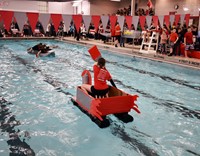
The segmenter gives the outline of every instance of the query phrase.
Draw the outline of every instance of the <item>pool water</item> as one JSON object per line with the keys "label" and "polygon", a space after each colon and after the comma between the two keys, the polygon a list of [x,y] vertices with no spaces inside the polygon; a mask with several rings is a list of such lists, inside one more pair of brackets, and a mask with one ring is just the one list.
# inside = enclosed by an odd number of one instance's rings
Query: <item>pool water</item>
{"label": "pool water", "polygon": [[90,57],[87,51],[88,47],[51,40],[43,40],[46,44],[59,46],[55,49],[56,57],[37,58],[33,55],[26,54],[26,49],[40,42],[42,42],[37,40],[25,40],[21,41],[0,41],[0,122],[1,120],[0,128],[1,132],[0,141],[0,156],[6,156],[10,154],[23,155],[52,156],[143,156],[187,156],[200,155],[200,71],[168,64],[116,54],[102,50],[103,57],[107,59],[107,68],[111,73],[117,87],[131,94],[135,94],[139,95],[137,103],[142,114],[131,111],[130,113],[134,118],[134,122],[126,124],[120,121],[112,115],[108,117],[111,122],[110,128],[101,129],[90,120],[88,116],[81,112],[71,101],[71,97],[75,96],[76,92],[76,87],[82,83],[81,74],[84,69],[92,70],[93,61]]}

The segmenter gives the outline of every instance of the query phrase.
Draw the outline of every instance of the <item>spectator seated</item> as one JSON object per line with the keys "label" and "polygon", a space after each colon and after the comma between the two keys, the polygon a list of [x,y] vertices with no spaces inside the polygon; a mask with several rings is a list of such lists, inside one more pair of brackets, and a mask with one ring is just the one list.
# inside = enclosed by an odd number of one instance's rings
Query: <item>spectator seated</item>
{"label": "spectator seated", "polygon": [[11,29],[12,36],[14,37],[15,36],[19,36],[19,34],[20,34],[18,29]]}
{"label": "spectator seated", "polygon": [[44,36],[40,31],[39,29],[35,29],[34,32],[34,36],[39,37]]}

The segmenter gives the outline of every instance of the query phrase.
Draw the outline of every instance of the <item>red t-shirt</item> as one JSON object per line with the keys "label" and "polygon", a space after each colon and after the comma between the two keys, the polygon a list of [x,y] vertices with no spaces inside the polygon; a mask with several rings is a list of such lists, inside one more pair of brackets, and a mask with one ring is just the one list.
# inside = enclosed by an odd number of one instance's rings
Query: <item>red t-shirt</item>
{"label": "red t-shirt", "polygon": [[120,36],[121,35],[121,31],[120,33],[121,29],[119,25],[116,25],[115,28],[115,36]]}
{"label": "red t-shirt", "polygon": [[94,76],[94,88],[98,90],[103,90],[108,88],[108,86],[106,82],[106,80],[110,80],[111,79],[111,75],[110,74],[107,70],[106,68],[101,68],[96,65],[93,66]]}
{"label": "red t-shirt", "polygon": [[170,40],[171,42],[175,42],[177,40],[178,36],[178,34],[176,33],[171,33],[170,36]]}
{"label": "red t-shirt", "polygon": [[192,32],[186,32],[184,36],[186,39],[186,44],[193,44],[193,36]]}

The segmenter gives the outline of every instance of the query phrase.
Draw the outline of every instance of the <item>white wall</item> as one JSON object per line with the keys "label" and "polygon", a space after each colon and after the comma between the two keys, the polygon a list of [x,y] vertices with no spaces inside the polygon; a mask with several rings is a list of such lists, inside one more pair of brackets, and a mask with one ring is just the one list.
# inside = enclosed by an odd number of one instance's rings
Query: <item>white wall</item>
{"label": "white wall", "polygon": [[[198,8],[200,8],[200,0],[178,0],[180,1],[172,0],[157,0],[156,3],[156,14],[160,15],[160,14],[164,15],[165,14],[169,14],[170,11],[177,11],[178,14],[183,14],[188,13],[192,15],[192,16],[196,16],[199,15],[199,11]],[[177,10],[174,9],[174,5],[175,5],[177,4],[179,5],[179,9]],[[189,10],[184,12],[183,7],[187,7]]]}
{"label": "white wall", "polygon": [[82,7],[81,5],[83,13],[85,15],[90,15],[90,2],[86,1],[82,1]]}
{"label": "white wall", "polygon": [[90,4],[91,8],[90,13],[92,15],[99,15],[106,14],[104,15],[116,13],[117,11],[120,7],[120,2],[113,2],[109,0],[90,0]]}
{"label": "white wall", "polygon": [[[15,11],[32,12],[40,12],[39,3],[41,4],[42,2],[37,1],[19,0],[0,0],[0,10],[8,10]],[[46,13],[52,13],[69,14],[73,14],[73,10],[72,3],[70,2],[48,2],[47,5],[47,9]],[[44,4],[46,3],[44,2],[43,2]]]}
{"label": "white wall", "polygon": [[29,12],[27,11],[34,12],[38,12],[38,3],[34,1],[30,1],[16,0],[0,0],[0,5],[1,3],[0,8],[2,10],[18,11],[22,11]]}
{"label": "white wall", "polygon": [[[70,2],[64,2],[63,5],[62,10],[63,8],[63,12],[61,13],[66,14],[73,14],[73,10],[72,3]],[[50,11],[49,10],[49,12],[50,12]]]}
{"label": "white wall", "polygon": [[48,7],[49,11],[47,12],[52,13],[67,14],[73,14],[73,10],[72,3],[70,2],[62,2],[64,3],[58,2],[50,2],[48,3]]}

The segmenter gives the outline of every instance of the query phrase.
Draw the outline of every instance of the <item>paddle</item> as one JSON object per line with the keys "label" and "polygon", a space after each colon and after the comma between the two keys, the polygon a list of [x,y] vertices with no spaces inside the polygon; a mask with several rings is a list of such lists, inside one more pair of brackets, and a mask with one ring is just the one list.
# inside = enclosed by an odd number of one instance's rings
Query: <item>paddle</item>
{"label": "paddle", "polygon": [[[101,55],[101,54],[96,45],[95,45],[89,49],[88,52],[90,53],[90,57],[91,56],[93,60],[97,62],[99,58],[103,57]],[[111,83],[113,87],[117,88],[113,80],[111,78],[110,83]]]}
{"label": "paddle", "polygon": [[101,56],[101,54],[96,45],[95,45],[89,49],[88,52],[89,52],[91,57],[92,57],[93,60],[97,62],[98,60]]}

